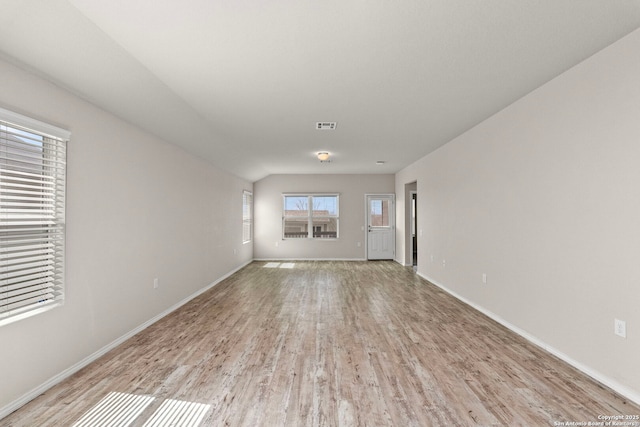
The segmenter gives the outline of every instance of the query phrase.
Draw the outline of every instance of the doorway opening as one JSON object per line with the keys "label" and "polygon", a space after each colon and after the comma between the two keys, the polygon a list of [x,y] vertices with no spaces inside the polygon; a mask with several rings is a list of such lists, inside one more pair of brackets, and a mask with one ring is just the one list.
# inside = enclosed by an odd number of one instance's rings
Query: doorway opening
{"label": "doorway opening", "polygon": [[417,237],[417,192],[413,191],[411,193],[411,227],[412,241],[411,239],[412,247],[411,253],[412,255],[412,264],[414,268],[417,268],[417,256],[418,252]]}
{"label": "doorway opening", "polygon": [[417,205],[417,182],[412,182],[405,185],[405,210],[404,208],[405,216],[405,249],[404,266],[412,266],[414,270],[417,270],[418,256],[418,246]]}

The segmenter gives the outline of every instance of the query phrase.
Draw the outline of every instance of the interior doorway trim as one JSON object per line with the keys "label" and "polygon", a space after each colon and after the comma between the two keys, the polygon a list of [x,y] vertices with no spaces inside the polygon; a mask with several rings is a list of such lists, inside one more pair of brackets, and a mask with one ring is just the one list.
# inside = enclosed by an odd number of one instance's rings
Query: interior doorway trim
{"label": "interior doorway trim", "polygon": [[418,234],[417,225],[417,190],[411,190],[409,193],[409,215],[410,223],[408,227],[405,227],[407,231],[407,237],[409,240],[409,253],[405,258],[409,265],[417,269],[417,238]]}

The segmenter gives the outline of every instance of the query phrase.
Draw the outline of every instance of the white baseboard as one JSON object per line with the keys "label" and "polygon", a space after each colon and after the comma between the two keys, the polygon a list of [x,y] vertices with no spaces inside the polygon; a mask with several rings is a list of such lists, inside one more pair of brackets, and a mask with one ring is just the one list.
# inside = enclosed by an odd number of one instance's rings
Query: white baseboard
{"label": "white baseboard", "polygon": [[52,387],[69,377],[96,360],[128,339],[150,326],[196,297],[202,294],[241,269],[254,261],[250,260],[201,289],[180,301],[154,317],[113,341],[87,357],[70,367],[59,373],[42,384],[28,392],[16,400],[0,408],[0,420],[7,416],[43,393]]}
{"label": "white baseboard", "polygon": [[264,262],[268,262],[287,261],[285,262],[298,261],[302,262],[305,261],[346,261],[350,262],[355,261],[366,261],[366,258],[255,258],[254,261]]}
{"label": "white baseboard", "polygon": [[438,287],[452,296],[480,312],[537,346],[557,357],[597,381],[608,387],[637,404],[640,404],[640,393],[597,371],[575,360],[527,332],[519,328],[492,312],[476,304],[434,280],[418,272],[417,275]]}

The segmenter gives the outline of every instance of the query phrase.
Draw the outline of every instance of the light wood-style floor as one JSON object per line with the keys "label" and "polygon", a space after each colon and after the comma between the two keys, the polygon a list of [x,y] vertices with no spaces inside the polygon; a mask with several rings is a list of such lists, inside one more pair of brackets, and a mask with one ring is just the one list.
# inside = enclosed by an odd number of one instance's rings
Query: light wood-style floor
{"label": "light wood-style floor", "polygon": [[[410,270],[392,262],[296,262],[294,268],[265,268],[265,262],[255,262],[139,334],[0,422],[1,426],[71,426],[111,393],[148,399],[131,426],[176,425],[168,421],[152,424],[162,406],[176,401],[204,404],[191,426],[552,426],[557,422],[597,422],[599,415],[640,414],[640,408],[512,333],[418,277]],[[117,425],[104,419],[86,423],[92,427]]]}

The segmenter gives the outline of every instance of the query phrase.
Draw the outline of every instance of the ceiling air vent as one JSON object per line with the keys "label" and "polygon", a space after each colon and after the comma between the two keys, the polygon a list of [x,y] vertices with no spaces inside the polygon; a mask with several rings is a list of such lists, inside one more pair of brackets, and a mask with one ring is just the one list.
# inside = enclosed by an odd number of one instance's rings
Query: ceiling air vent
{"label": "ceiling air vent", "polygon": [[335,130],[337,122],[317,122],[316,125],[316,129],[319,130]]}

